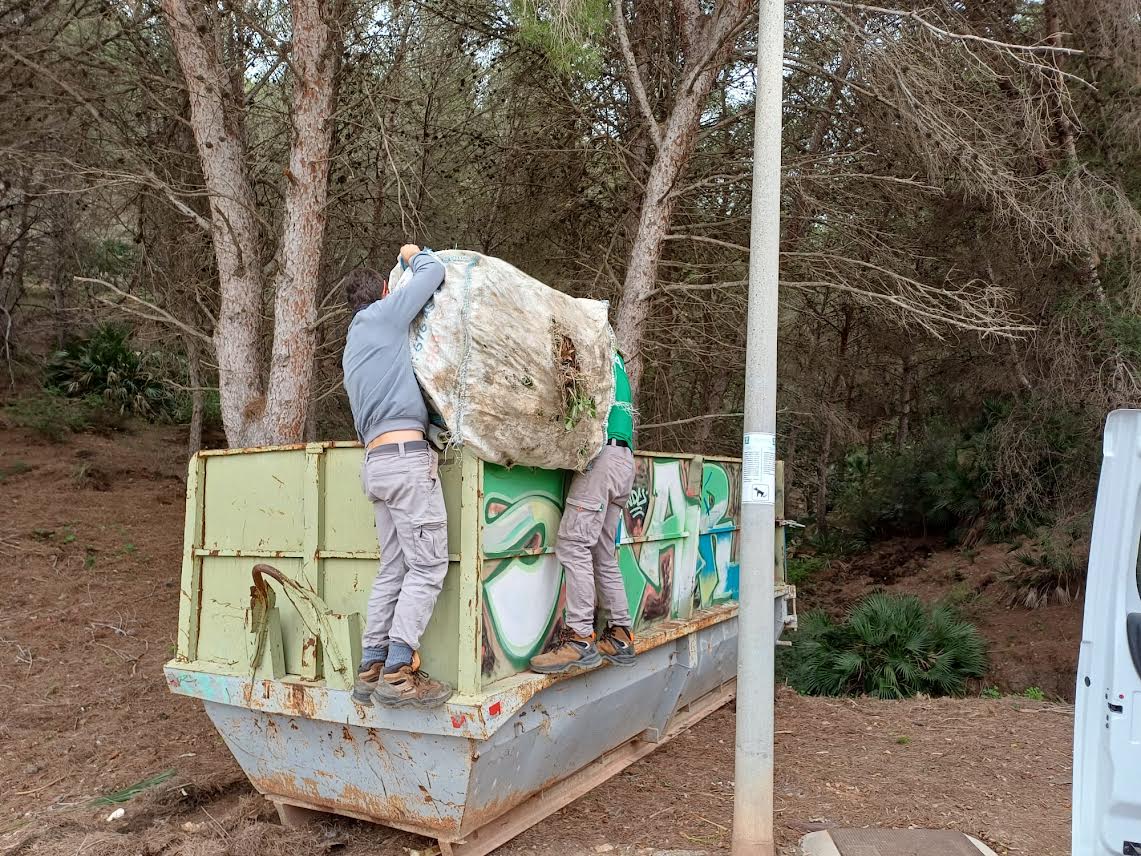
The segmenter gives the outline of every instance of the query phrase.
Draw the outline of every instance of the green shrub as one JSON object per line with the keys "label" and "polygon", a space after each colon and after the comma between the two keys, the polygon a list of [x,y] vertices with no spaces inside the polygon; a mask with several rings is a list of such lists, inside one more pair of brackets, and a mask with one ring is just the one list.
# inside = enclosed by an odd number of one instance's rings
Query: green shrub
{"label": "green shrub", "polygon": [[128,274],[137,262],[136,253],[133,245],[118,239],[108,238],[91,244],[84,249],[81,260],[84,273],[89,276],[110,279],[120,278]]}
{"label": "green shrub", "polygon": [[802,694],[835,696],[868,694],[882,698],[902,698],[922,694],[937,696],[964,694],[968,678],[982,678],[986,668],[986,645],[974,626],[956,618],[951,610],[945,607],[928,608],[917,598],[874,593],[866,598],[851,611],[844,623],[836,623],[820,611],[805,616],[784,664],[787,682]]}
{"label": "green shrub", "polygon": [[[191,394],[187,391],[179,391],[173,397],[168,417],[173,424],[185,425],[190,423],[193,410],[193,404]],[[222,424],[220,397],[218,389],[208,389],[203,391],[203,423],[205,427],[220,428]]]}
{"label": "green shrub", "polygon": [[813,575],[827,567],[829,561],[823,556],[797,556],[788,558],[786,564],[786,579],[789,584],[796,585],[801,585]]}
{"label": "green shrub", "polygon": [[18,399],[4,410],[5,419],[13,425],[26,429],[43,439],[58,443],[71,433],[85,430],[90,424],[87,408],[84,402],[71,401],[61,397],[49,394],[41,394]]}
{"label": "green shrub", "polygon": [[42,439],[55,443],[62,442],[69,434],[87,431],[102,433],[120,430],[123,426],[123,420],[120,414],[105,407],[101,398],[91,396],[81,399],[72,399],[49,393],[40,393],[18,399],[2,410],[6,422],[28,430]]}
{"label": "green shrub", "polygon": [[1091,507],[1100,460],[1100,430],[1106,413],[1097,407],[1084,407],[1053,398],[1033,395],[990,405],[982,439],[986,466],[984,492],[994,499],[999,514],[996,522],[1004,524],[1006,531],[1029,535],[1038,526],[1051,524],[1066,508]]}
{"label": "green shrub", "polygon": [[123,415],[134,415],[153,420],[163,417],[172,408],[172,397],[168,387],[149,365],[145,355],[131,347],[129,329],[113,324],[104,324],[97,328],[86,338],[73,341],[52,356],[47,369],[46,388],[72,398],[99,397],[107,407]]}
{"label": "green shrub", "polygon": [[1013,562],[998,578],[1008,586],[1007,605],[1036,609],[1054,600],[1068,604],[1079,595],[1085,578],[1086,564],[1086,549],[1082,543],[1071,538],[1068,542],[1048,534],[1038,541],[1036,549],[1022,551],[1016,554]]}
{"label": "green shrub", "polygon": [[984,533],[995,541],[1013,534],[1028,535],[1037,527],[1052,522],[1064,506],[1084,503],[1083,496],[1097,471],[1097,431],[1101,415],[1033,394],[986,402],[975,420],[958,428],[933,420],[902,447],[887,439],[869,449],[863,445],[850,448],[836,470],[833,487],[836,523],[868,540],[894,535],[940,534],[971,544]]}
{"label": "green shrub", "polygon": [[1036,686],[1033,686],[1026,689],[1023,694],[1025,698],[1036,701],[1044,701],[1046,697],[1044,691],[1040,688]]}
{"label": "green shrub", "polygon": [[866,540],[900,534],[952,533],[961,525],[973,523],[986,509],[983,489],[984,471],[977,438],[964,438],[963,433],[939,424],[930,425],[925,435],[899,448],[893,443],[885,441],[871,449],[856,447],[849,451],[840,469],[835,504],[844,526],[858,533]]}
{"label": "green shrub", "polygon": [[864,552],[868,549],[868,542],[857,534],[838,528],[831,528],[822,532],[814,526],[804,530],[796,530],[804,533],[795,540],[790,540],[789,546],[803,546],[817,556],[832,558],[840,558]]}
{"label": "green shrub", "polygon": [[0,483],[6,479],[22,475],[30,471],[35,468],[21,460],[14,460],[11,464],[0,466]]}

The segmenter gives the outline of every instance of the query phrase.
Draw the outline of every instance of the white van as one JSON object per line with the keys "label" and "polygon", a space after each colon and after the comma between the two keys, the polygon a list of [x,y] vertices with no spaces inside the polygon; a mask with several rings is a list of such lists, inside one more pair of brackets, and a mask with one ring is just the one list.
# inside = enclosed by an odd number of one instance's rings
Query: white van
{"label": "white van", "polygon": [[1087,580],[1083,631],[1077,674],[1073,785],[1072,856],[1141,856],[1141,555],[1141,410],[1120,410],[1109,415],[1104,434],[1102,466],[1096,505]]}

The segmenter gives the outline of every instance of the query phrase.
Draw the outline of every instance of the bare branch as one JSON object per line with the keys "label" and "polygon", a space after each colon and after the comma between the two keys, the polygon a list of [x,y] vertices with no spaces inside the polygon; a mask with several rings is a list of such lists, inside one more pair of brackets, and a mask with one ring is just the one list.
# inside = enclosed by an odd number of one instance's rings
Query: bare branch
{"label": "bare branch", "polygon": [[[164,309],[138,296],[125,291],[104,279],[76,276],[72,279],[77,282],[83,282],[101,286],[143,307],[143,310],[122,306],[124,310],[148,319],[169,324],[207,343],[212,345],[212,338],[202,331],[195,328],[176,318]],[[109,301],[103,300],[111,305],[119,305]]]}
{"label": "bare branch", "polygon": [[788,0],[798,5],[821,6],[860,12],[891,15],[912,20],[939,36],[954,40],[975,42],[1010,51],[1038,54],[1069,54],[1080,55],[1082,51],[1050,44],[1021,45],[999,41],[967,33],[956,33],[942,28],[927,20],[915,11],[882,7],[859,3],[845,2],[845,0]]}
{"label": "bare branch", "polygon": [[719,413],[707,414],[686,418],[656,423],[644,424],[639,426],[640,430],[668,427],[721,418],[737,418],[745,415],[741,412],[728,412],[726,413]]}
{"label": "bare branch", "polygon": [[653,113],[630,42],[621,1],[615,0],[613,4],[615,27],[626,67],[628,77],[641,111],[647,123],[651,137],[656,148],[661,149],[663,142],[663,136],[661,127]]}

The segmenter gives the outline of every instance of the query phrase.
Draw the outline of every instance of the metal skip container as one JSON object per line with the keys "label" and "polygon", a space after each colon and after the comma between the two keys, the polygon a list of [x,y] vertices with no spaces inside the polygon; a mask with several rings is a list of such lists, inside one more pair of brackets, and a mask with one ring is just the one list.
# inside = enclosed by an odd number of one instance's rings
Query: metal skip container
{"label": "metal skip container", "polygon": [[[284,822],[302,822],[318,811],[360,818],[437,839],[444,854],[483,855],[605,780],[734,697],[736,670],[740,463],[726,458],[638,453],[635,484],[620,526],[619,562],[635,623],[639,656],[627,669],[609,666],[568,678],[527,672],[527,662],[558,632],[565,600],[563,573],[553,551],[569,477],[560,471],[497,467],[461,451],[450,454],[439,467],[448,514],[449,573],[420,648],[425,671],[456,686],[456,695],[438,711],[388,710],[357,703],[351,698],[369,592],[379,561],[372,509],[361,488],[362,449],[355,443],[322,443],[301,446],[199,453],[190,462],[176,657],[164,667],[171,692],[203,700],[207,713],[255,788],[276,804]],[[777,631],[794,623],[794,589],[785,583],[781,529],[778,533],[775,610]],[[778,488],[778,527],[783,492]]]}

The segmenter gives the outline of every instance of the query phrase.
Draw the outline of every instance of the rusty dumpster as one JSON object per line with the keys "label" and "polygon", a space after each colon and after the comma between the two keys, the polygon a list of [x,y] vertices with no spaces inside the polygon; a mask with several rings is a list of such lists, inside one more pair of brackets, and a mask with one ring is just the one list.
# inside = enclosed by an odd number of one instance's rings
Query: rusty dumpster
{"label": "rusty dumpster", "polygon": [[[733,697],[736,667],[740,465],[735,459],[638,453],[635,485],[620,527],[620,565],[636,625],[639,655],[631,668],[605,667],[574,677],[554,678],[527,672],[526,663],[555,634],[565,598],[561,569],[552,552],[568,480],[563,472],[489,465],[460,450],[446,457],[440,468],[448,512],[449,573],[421,647],[425,669],[458,689],[448,704],[436,711],[384,710],[355,703],[351,695],[368,595],[379,562],[372,512],[359,483],[362,450],[356,443],[321,443],[298,446],[199,453],[190,463],[176,656],[164,667],[170,690],[199,700],[253,785],[292,823],[322,811],[367,820],[436,838],[444,854],[484,854],[630,764]],[[782,529],[777,540],[775,615],[778,631],[793,624],[795,590],[784,581]]]}

